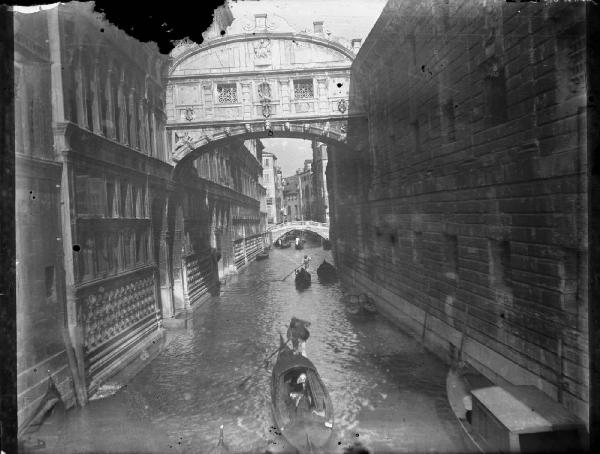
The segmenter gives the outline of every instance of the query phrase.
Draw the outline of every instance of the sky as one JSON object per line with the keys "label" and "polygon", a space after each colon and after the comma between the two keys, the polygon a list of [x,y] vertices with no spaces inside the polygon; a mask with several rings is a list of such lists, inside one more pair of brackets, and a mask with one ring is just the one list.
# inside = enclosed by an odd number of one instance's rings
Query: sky
{"label": "sky", "polygon": [[298,168],[303,168],[305,159],[312,159],[312,154],[311,141],[307,140],[288,138],[268,138],[266,139],[261,139],[266,151],[276,154],[277,160],[277,165],[282,168],[282,177],[292,176]]}

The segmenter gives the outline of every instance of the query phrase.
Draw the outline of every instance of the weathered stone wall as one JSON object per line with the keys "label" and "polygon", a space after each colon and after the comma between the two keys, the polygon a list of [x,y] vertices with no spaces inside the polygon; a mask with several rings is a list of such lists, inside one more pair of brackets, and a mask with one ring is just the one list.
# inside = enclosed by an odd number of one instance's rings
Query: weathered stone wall
{"label": "weathered stone wall", "polygon": [[465,335],[463,357],[494,381],[535,385],[587,421],[589,396],[587,307],[586,126],[584,5],[575,3],[534,4],[467,1],[390,1],[352,64],[350,110],[366,110],[367,116],[349,119],[348,141],[356,150],[331,154],[327,179],[331,192],[334,253],[345,281],[372,295],[381,310],[442,355],[454,355]]}

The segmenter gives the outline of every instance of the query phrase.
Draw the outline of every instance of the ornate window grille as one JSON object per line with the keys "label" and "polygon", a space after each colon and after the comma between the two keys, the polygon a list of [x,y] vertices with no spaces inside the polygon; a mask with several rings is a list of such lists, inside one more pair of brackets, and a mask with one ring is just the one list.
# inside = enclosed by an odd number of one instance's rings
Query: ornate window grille
{"label": "ornate window grille", "polygon": [[229,104],[238,103],[237,92],[237,88],[236,84],[217,84],[217,95],[218,103],[223,104]]}
{"label": "ornate window grille", "polygon": [[314,98],[313,80],[309,79],[302,80],[294,80],[294,93],[295,99],[309,99]]}

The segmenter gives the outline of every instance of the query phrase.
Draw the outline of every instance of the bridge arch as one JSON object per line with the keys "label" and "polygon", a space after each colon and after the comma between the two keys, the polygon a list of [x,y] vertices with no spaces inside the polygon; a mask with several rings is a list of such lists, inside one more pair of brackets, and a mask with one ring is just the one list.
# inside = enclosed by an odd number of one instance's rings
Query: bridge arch
{"label": "bridge arch", "polygon": [[268,230],[272,243],[283,237],[285,235],[293,231],[307,231],[316,234],[325,240],[329,240],[329,224],[312,221],[295,221],[282,224],[275,225]]}
{"label": "bridge arch", "polygon": [[228,127],[209,135],[205,135],[194,141],[189,141],[179,146],[171,156],[171,160],[174,165],[173,179],[177,179],[180,171],[204,153],[212,149],[233,141],[243,141],[252,139],[275,138],[293,138],[307,140],[314,140],[330,145],[334,149],[339,148],[344,149],[349,147],[346,141],[346,136],[345,132],[346,122],[336,122],[333,126],[328,122],[324,123],[291,123],[285,123],[247,124],[243,126]]}

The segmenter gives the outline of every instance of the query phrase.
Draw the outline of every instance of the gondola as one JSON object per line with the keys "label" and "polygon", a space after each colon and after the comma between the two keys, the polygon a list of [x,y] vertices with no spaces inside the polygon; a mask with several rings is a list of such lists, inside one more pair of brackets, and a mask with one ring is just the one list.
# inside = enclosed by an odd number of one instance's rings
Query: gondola
{"label": "gondola", "polygon": [[300,243],[295,244],[295,249],[298,250],[302,250],[304,247],[302,241],[298,242]]}
{"label": "gondola", "polygon": [[312,452],[325,448],[331,437],[333,430],[333,406],[328,392],[312,362],[304,356],[295,354],[284,342],[280,334],[280,352],[272,372],[271,391],[271,407],[274,423],[286,441],[296,449],[305,452]]}
{"label": "gondola", "polygon": [[296,286],[299,288],[306,288],[310,286],[311,282],[311,274],[303,268],[300,268],[300,269],[296,271],[295,282]]}
{"label": "gondola", "polygon": [[337,280],[337,272],[335,267],[331,264],[325,260],[324,260],[322,264],[317,268],[317,274],[319,281],[324,282],[329,282]]}
{"label": "gondola", "polygon": [[262,260],[268,259],[269,258],[269,254],[268,251],[265,250],[257,254],[256,259],[257,261]]}

